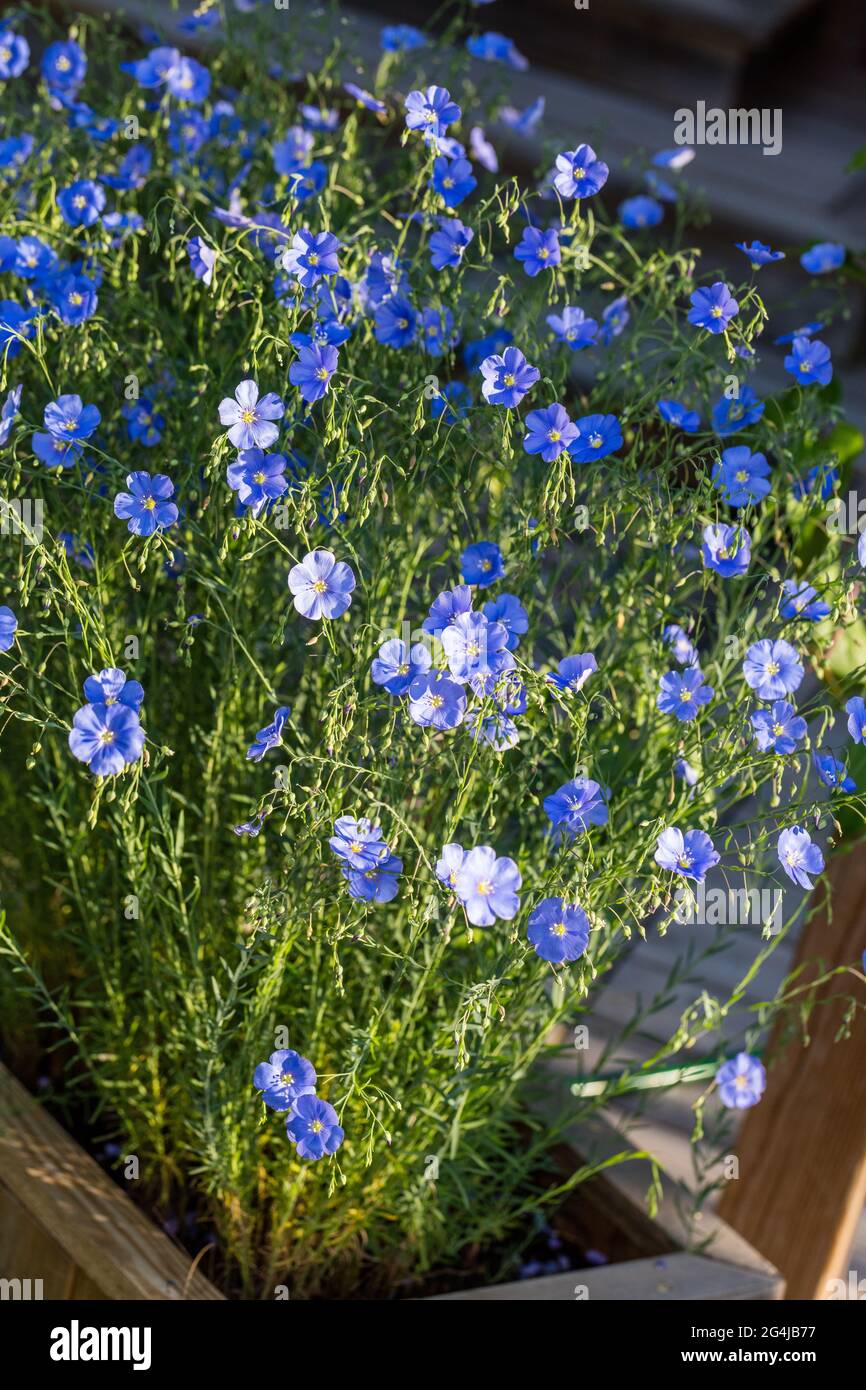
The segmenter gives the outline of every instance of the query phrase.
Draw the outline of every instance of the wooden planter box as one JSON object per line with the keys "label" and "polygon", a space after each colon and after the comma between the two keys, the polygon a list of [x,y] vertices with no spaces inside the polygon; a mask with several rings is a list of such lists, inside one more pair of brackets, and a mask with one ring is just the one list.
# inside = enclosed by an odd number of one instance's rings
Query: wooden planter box
{"label": "wooden planter box", "polygon": [[[38,1297],[38,1279],[44,1299],[221,1300],[224,1296],[192,1266],[189,1257],[169,1240],[5,1068],[0,1065],[0,1279],[21,1281],[21,1288],[4,1286],[4,1297]],[[652,1220],[645,1209],[646,1164],[624,1163],[581,1186],[574,1200],[575,1234],[589,1244],[596,1244],[612,1257],[631,1254],[620,1263],[440,1296],[436,1299],[535,1300],[572,1301],[576,1298],[652,1301],[781,1298],[782,1281],[772,1266],[721,1221],[707,1215],[700,1224],[700,1239],[710,1244],[699,1254],[689,1252],[675,1184],[668,1184],[658,1215]],[[594,1161],[630,1148],[629,1142],[607,1125],[601,1125],[581,1142]],[[571,1163],[581,1162],[570,1147],[561,1151]]]}
{"label": "wooden planter box", "polygon": [[191,1265],[190,1261],[0,1063],[0,1279],[21,1281],[21,1286],[3,1287],[3,1297],[40,1297],[56,1300],[223,1300],[223,1295]]}

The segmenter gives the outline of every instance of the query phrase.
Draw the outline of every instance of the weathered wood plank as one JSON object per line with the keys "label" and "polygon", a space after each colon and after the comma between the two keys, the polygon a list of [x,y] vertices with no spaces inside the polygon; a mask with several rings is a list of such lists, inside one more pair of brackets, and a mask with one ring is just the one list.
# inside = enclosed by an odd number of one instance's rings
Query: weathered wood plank
{"label": "weathered wood plank", "polygon": [[46,1297],[63,1298],[101,1297],[140,1300],[221,1300],[224,1296],[196,1270],[190,1275],[191,1261],[146,1216],[3,1066],[0,1065],[0,1268],[0,1277],[44,1278]]}
{"label": "weathered wood plank", "polygon": [[[841,1008],[825,1004],[815,1010],[810,1021],[811,1043],[805,1049],[796,1042],[785,1046],[781,1021],[771,1040],[768,1088],[760,1104],[747,1113],[737,1146],[741,1178],[727,1185],[719,1205],[720,1214],[779,1267],[786,1279],[789,1298],[827,1298],[829,1280],[847,1275],[846,1262],[866,1198],[866,1016],[858,1015],[849,1041],[836,1043]],[[819,958],[826,966],[859,965],[866,945],[866,845],[862,844],[831,862],[826,884],[820,886],[821,902],[829,892],[832,912],[822,909],[808,923],[800,939],[797,960],[805,963],[804,979],[817,977]],[[845,990],[866,999],[866,989],[852,975]],[[823,996],[840,993],[839,981],[831,981]]]}
{"label": "weathered wood plank", "polygon": [[439,1296],[431,1301],[471,1300],[476,1301],[631,1301],[649,1302],[773,1300],[778,1297],[778,1288],[760,1274],[705,1257],[682,1252],[662,1257],[627,1261],[620,1264],[580,1269],[565,1273]]}

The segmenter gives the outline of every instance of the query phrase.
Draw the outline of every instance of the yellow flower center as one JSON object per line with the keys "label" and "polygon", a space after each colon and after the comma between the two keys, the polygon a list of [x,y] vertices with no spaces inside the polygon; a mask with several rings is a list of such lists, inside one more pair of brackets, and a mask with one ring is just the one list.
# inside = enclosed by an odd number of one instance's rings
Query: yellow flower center
{"label": "yellow flower center", "polygon": [[245,409],[242,413],[242,421],[248,424],[253,422],[255,418],[255,414],[253,410]]}

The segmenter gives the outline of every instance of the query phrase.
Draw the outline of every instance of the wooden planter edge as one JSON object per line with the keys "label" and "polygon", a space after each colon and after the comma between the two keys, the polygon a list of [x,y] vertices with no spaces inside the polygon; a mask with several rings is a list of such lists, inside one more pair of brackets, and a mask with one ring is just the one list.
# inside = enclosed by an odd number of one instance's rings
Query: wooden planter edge
{"label": "wooden planter edge", "polygon": [[224,1296],[193,1265],[188,1256],[167,1237],[0,1062],[0,1276],[9,1280],[42,1280],[48,1298],[140,1300],[223,1300]]}

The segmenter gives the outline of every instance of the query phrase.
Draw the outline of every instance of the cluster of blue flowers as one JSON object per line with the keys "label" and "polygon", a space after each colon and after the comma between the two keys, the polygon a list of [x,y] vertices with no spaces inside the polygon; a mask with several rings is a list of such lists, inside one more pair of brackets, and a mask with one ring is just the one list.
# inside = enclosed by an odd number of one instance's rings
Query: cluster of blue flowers
{"label": "cluster of blue flowers", "polygon": [[275,1111],[287,1114],[286,1131],[300,1158],[314,1161],[335,1153],[343,1143],[344,1133],[338,1122],[338,1116],[334,1107],[316,1095],[317,1075],[311,1062],[292,1049],[279,1049],[270,1055],[269,1059],[255,1067],[253,1086],[261,1091],[264,1104]]}
{"label": "cluster of blue flowers", "polygon": [[118,668],[107,668],[86,678],[83,688],[87,703],[75,713],[68,742],[73,755],[88,766],[96,777],[116,775],[141,758],[146,736],[138,718],[145,693],[139,682],[127,678],[125,672]]}
{"label": "cluster of blue flowers", "polygon": [[[394,239],[361,247],[358,229],[334,233],[323,193],[334,181],[329,155],[344,112],[300,102],[297,125],[242,120],[232,91],[212,99],[209,68],[174,47],[159,45],[122,67],[147,111],[163,114],[170,172],[179,180],[192,171],[224,242],[190,219],[178,255],[185,292],[209,303],[224,276],[238,275],[236,247],[258,254],[272,311],[290,313],[292,359],[280,391],[259,392],[254,362],[236,361],[216,411],[224,433],[213,448],[229,490],[238,530],[266,528],[278,501],[297,489],[305,464],[293,447],[297,430],[334,445],[335,374],[351,355],[352,338],[388,349],[405,400],[404,363],[461,362],[467,380],[436,381],[428,409],[438,431],[494,421],[523,445],[513,470],[542,466],[570,481],[632,446],[644,423],[667,440],[704,433],[702,414],[710,419],[713,457],[705,487],[716,514],[688,543],[706,589],[750,576],[761,533],[757,509],[774,495],[774,466],[752,443],[716,444],[761,423],[766,406],[746,383],[719,400],[681,401],[665,394],[637,421],[626,406],[580,414],[555,396],[541,353],[501,323],[466,343],[458,302],[445,303],[453,272],[490,244],[489,218],[464,223],[483,172],[498,171],[498,153],[480,125],[459,140],[464,113],[447,88],[432,82],[401,97],[400,134],[420,163],[420,206],[388,213]],[[541,675],[521,644],[530,631],[533,589],[513,575],[508,539],[475,519],[467,536],[498,534],[466,545],[449,587],[436,595],[416,635],[381,639],[368,676],[401,733],[429,749],[462,727],[472,756],[514,750],[534,692],[550,719],[587,717],[593,693],[613,672],[590,651],[566,654]],[[93,158],[90,175],[56,185],[55,226],[82,255],[67,261],[41,236],[0,237],[0,273],[12,277],[16,298],[0,298],[0,349],[7,364],[58,324],[74,329],[92,320],[112,288],[99,255],[141,235],[144,219],[134,207],[109,208],[109,197],[134,195],[151,182],[153,151],[138,141],[117,165]],[[526,294],[528,280],[549,288],[543,338],[557,359],[605,351],[627,332],[635,305],[626,294],[580,305],[562,288],[582,234],[580,204],[601,195],[611,172],[591,144],[561,150],[541,181],[539,202],[560,214],[537,226],[532,204],[520,204],[521,227],[500,259]],[[741,665],[742,680],[757,704],[746,714],[748,735],[760,755],[792,760],[805,745],[810,726],[791,701],[805,677],[805,657],[786,636],[751,640]],[[144,691],[115,667],[85,680],[86,704],[73,715],[68,748],[98,778],[116,776],[142,759],[145,737],[139,718]],[[434,875],[471,927],[490,928],[519,916],[523,881],[518,863],[489,844],[442,845]],[[302,1159],[334,1154],[344,1139],[334,1109],[315,1095],[316,1071],[294,1051],[279,1051],[256,1069],[254,1081],[268,1107],[288,1113],[287,1130]],[[709,684],[688,626],[668,621],[661,640],[672,668],[643,682],[674,743],[724,699],[741,699],[746,691]],[[337,530],[333,551],[304,540],[286,577],[294,611],[308,622],[336,623],[368,580],[349,541]],[[328,840],[352,899],[382,906],[397,900],[404,866],[374,819],[343,814]],[[43,429],[29,431],[32,452],[47,469],[93,468],[99,497],[109,493],[108,472],[96,455],[103,414],[76,394],[61,394],[44,407]],[[88,59],[72,40],[47,46],[39,73],[52,108],[102,154],[121,126],[80,100]],[[561,974],[584,955],[600,919],[563,891],[532,903],[525,925],[529,949]],[[617,791],[580,772],[543,796],[546,844],[572,857],[579,839],[607,826]],[[133,469],[112,501],[114,515],[143,541],[181,525],[187,507],[202,504],[163,473]],[[718,280],[695,287],[677,312],[695,341],[728,348],[731,361],[753,356],[740,323],[744,292]],[[662,873],[700,883],[722,860],[706,830],[657,822],[641,851]],[[641,191],[618,204],[617,225],[640,238],[661,224],[692,151],[657,152]],[[785,370],[799,388],[825,388],[833,379],[832,353],[813,322],[782,336]],[[159,388],[120,410],[130,454],[161,445],[171,422]],[[759,622],[821,623],[832,608],[810,583],[777,576],[775,608]],[[804,825],[786,825],[775,840],[779,863],[792,882],[809,889],[825,858]],[[724,1104],[754,1104],[764,1088],[761,1064],[742,1053],[718,1073]],[[528,62],[505,35],[489,31],[466,40],[471,58],[523,71]],[[256,764],[291,736],[291,707],[269,695],[274,718],[257,732],[245,755]],[[393,123],[390,100],[348,81],[352,119],[384,129]],[[20,78],[31,62],[28,42],[6,24],[0,30],[0,82]],[[16,179],[38,151],[32,134],[0,140],[0,173]],[[818,751],[813,770],[833,796],[857,790],[845,764],[829,751]],[[403,23],[382,29],[381,44],[387,56],[421,51],[429,43],[423,32]],[[819,243],[799,257],[807,274],[825,275],[845,263],[845,247]],[[404,246],[411,227],[420,229],[436,289],[432,303],[417,287],[420,272]],[[543,97],[521,111],[506,106],[498,113],[506,128],[529,135],[544,117]],[[786,256],[756,239],[736,243],[754,277]],[[8,447],[21,415],[22,385],[15,384],[0,411],[0,448]],[[866,744],[866,703],[858,695],[845,704],[851,739]],[[95,558],[89,540],[62,532],[64,553],[92,571]],[[837,475],[818,466],[797,484],[803,494],[832,492]],[[263,147],[269,153],[267,180],[253,201],[241,192]],[[10,607],[0,607],[0,651],[11,650],[19,624]],[[700,778],[679,747],[670,749],[672,769],[693,789]],[[344,458],[370,424],[360,418],[370,396],[338,443]],[[189,33],[217,25],[217,12],[203,9],[186,22]],[[214,152],[229,149],[243,162],[232,179],[220,168]],[[184,557],[165,543],[167,574],[182,569]],[[268,812],[262,810],[236,833],[257,836]],[[506,555],[516,593],[493,589],[506,578]],[[857,554],[866,568],[866,533]]]}

